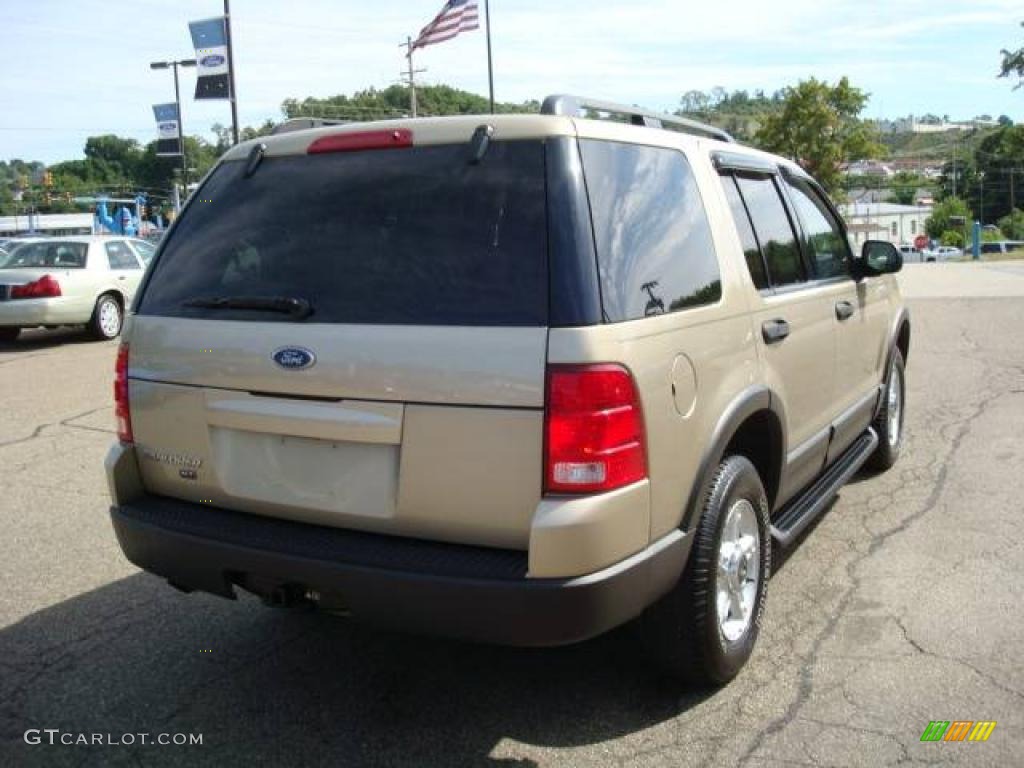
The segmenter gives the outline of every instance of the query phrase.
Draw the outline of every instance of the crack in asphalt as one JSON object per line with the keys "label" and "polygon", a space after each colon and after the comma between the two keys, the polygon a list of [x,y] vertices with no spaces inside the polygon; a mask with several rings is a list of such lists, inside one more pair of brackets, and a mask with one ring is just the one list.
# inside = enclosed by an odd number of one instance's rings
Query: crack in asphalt
{"label": "crack in asphalt", "polygon": [[[973,425],[996,401],[1015,393],[1008,387],[991,394],[972,405],[972,411],[950,426],[956,426],[956,432],[949,441],[950,447],[940,465],[930,493],[918,509],[892,528],[873,535],[867,550],[847,563],[844,569],[849,582],[838,603],[802,661],[797,693],[782,715],[771,721],[757,736],[739,758],[738,765],[748,764],[769,738],[784,729],[797,719],[800,711],[810,698],[813,691],[814,668],[823,645],[834,637],[840,620],[852,599],[860,592],[861,578],[857,573],[858,569],[892,538],[907,531],[913,524],[932,511],[945,490],[950,467],[963,441],[970,432]],[[949,659],[970,668],[982,677],[1014,696],[1021,697],[1020,693],[996,682],[988,675],[960,659]],[[929,653],[915,642],[911,644],[921,653]],[[977,350],[977,344],[971,340],[970,347]],[[986,361],[978,361],[988,370]],[[1020,372],[1018,366],[1006,366]]]}
{"label": "crack in asphalt", "polygon": [[61,426],[73,429],[77,429],[102,432],[114,434],[113,430],[109,430],[83,425],[78,425],[69,423],[109,408],[109,405],[103,405],[63,419],[37,425],[29,435],[11,440],[0,442],[0,449],[33,441],[43,436],[43,433],[47,428]]}

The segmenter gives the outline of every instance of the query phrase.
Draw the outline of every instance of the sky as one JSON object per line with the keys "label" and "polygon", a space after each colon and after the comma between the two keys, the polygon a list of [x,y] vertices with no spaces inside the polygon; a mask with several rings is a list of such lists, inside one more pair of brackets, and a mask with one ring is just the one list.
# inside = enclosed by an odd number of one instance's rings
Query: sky
{"label": "sky", "polygon": [[[516,102],[560,91],[672,111],[685,91],[715,88],[773,91],[812,76],[833,81],[844,75],[871,95],[866,117],[896,117],[929,112],[957,119],[987,114],[1024,121],[1024,88],[1014,91],[1010,80],[996,78],[1003,49],[1024,46],[1024,2],[1017,0],[730,0],[720,3],[583,0],[491,0],[496,99]],[[0,0],[0,159],[22,158],[50,163],[81,157],[86,137],[109,132],[147,142],[157,138],[151,104],[174,100],[171,71],[151,71],[149,61],[193,57],[187,22],[222,14],[219,0]],[[400,44],[434,17],[444,0],[234,0],[231,8],[240,121],[243,126],[280,118],[283,99],[328,96],[396,83],[405,63]],[[487,94],[486,40],[482,29],[416,52],[416,66],[428,68],[420,80]],[[194,70],[181,70],[185,133],[211,136],[210,125],[231,123],[228,102],[194,102]]]}

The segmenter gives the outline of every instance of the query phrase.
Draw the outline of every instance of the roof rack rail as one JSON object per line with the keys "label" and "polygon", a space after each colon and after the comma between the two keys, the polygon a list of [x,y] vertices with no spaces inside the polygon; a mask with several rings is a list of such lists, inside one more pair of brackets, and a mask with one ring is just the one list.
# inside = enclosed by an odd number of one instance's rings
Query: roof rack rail
{"label": "roof rack rail", "polygon": [[735,144],[735,139],[727,132],[712,125],[669,114],[655,112],[616,103],[603,101],[565,94],[556,94],[546,97],[541,108],[541,114],[550,115],[578,116],[581,110],[585,109],[627,116],[631,125],[659,128],[675,129],[679,131],[708,137]]}

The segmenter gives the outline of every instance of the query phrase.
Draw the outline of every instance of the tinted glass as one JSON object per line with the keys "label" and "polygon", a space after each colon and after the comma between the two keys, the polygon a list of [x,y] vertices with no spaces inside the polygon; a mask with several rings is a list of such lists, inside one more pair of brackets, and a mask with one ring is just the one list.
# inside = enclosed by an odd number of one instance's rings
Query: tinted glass
{"label": "tinted glass", "polygon": [[105,248],[110,269],[115,270],[142,269],[136,257],[129,247],[124,242],[117,241],[105,243]]}
{"label": "tinted glass", "polygon": [[769,287],[761,251],[751,225],[749,217],[737,187],[735,178],[729,175],[722,178],[723,186],[726,196],[740,239],[748,269],[755,286],[760,290]]}
{"label": "tinted glass", "polygon": [[806,278],[796,238],[774,180],[769,177],[748,177],[742,176],[737,178],[738,185],[748,208],[755,232],[764,254],[769,273],[768,277],[772,285],[784,285],[804,281]]}
{"label": "tinted glass", "polygon": [[23,243],[13,247],[6,257],[0,257],[0,268],[42,268],[51,267],[65,269],[77,269],[86,267],[88,247],[87,243],[54,241]]}
{"label": "tinted glass", "polygon": [[676,150],[587,140],[580,143],[591,206],[605,315],[612,322],[644,317],[715,302],[721,298],[720,274],[706,212],[686,156]]}
{"label": "tinted glass", "polygon": [[806,183],[799,180],[787,180],[793,205],[802,224],[806,241],[807,250],[816,277],[825,278],[849,275],[849,267],[851,256],[846,241],[838,224],[819,194]]}
{"label": "tinted glass", "polygon": [[245,161],[222,164],[195,197],[213,202],[191,204],[159,252],[138,310],[142,314],[289,322],[289,315],[245,309],[215,310],[182,306],[189,298],[285,296],[307,300],[314,310],[308,322],[437,325],[545,325],[547,316],[547,258],[544,149],[542,142],[493,142],[480,164],[471,164],[467,144],[264,159],[250,178],[245,178]]}

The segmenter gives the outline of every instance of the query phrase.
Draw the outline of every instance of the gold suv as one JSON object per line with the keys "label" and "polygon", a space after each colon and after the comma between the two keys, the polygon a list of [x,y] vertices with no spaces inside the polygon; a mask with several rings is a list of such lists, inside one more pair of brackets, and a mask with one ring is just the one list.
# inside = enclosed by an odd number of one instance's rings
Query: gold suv
{"label": "gold suv", "polygon": [[637,619],[652,657],[677,676],[717,684],[731,679],[751,654],[763,609],[773,546],[792,543],[863,463],[885,470],[900,454],[910,325],[893,275],[903,263],[894,245],[871,241],[854,255],[841,217],[816,182],[788,160],[741,146],[714,127],[606,103],[553,95],[538,115],[462,116],[339,126],[287,132],[234,147],[208,176],[160,246],[126,322],[114,383],[119,438],[106,460],[115,532],[128,559],[179,588],[233,597],[238,587],[275,604],[307,603],[379,624],[511,644],[550,645],[576,642]]}

